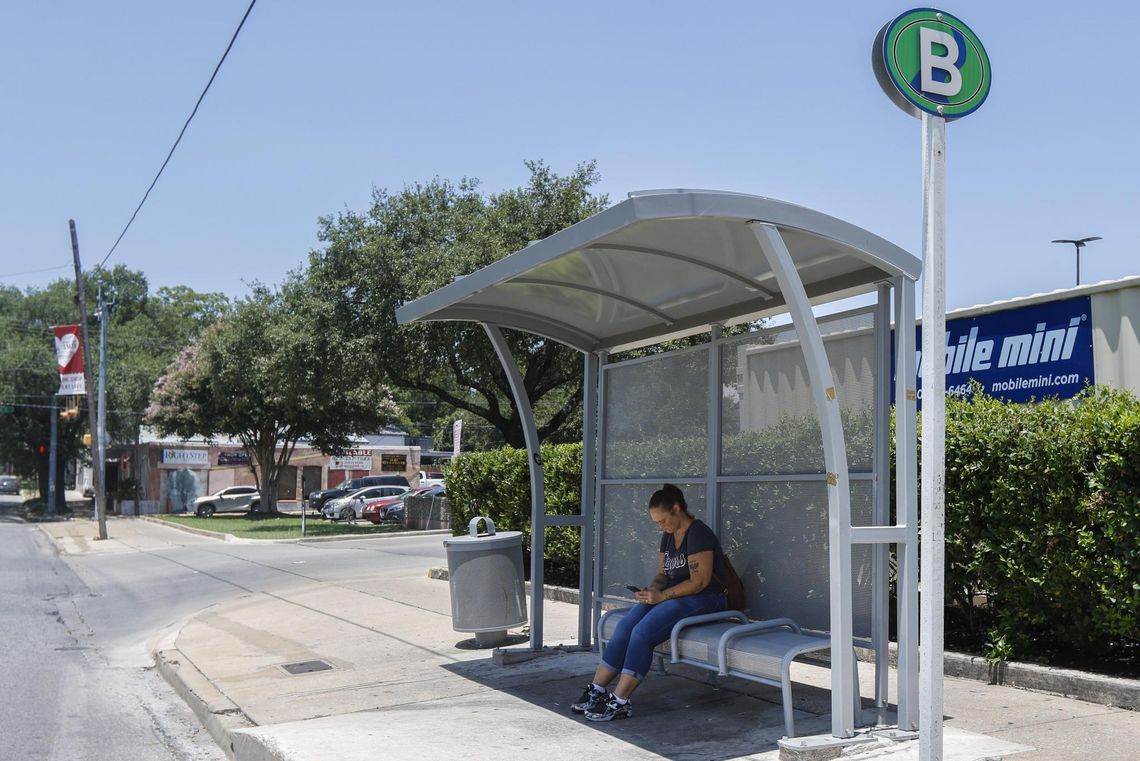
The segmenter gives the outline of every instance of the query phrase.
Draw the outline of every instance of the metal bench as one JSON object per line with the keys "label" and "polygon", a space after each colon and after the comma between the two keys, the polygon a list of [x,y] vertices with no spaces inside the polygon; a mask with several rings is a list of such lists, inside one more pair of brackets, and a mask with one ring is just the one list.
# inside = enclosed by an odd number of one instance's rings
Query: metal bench
{"label": "metal bench", "polygon": [[[752,622],[745,613],[738,611],[726,611],[681,619],[674,627],[669,641],[656,646],[655,653],[659,669],[664,671],[663,659],[668,655],[671,663],[683,663],[715,672],[722,676],[733,676],[781,688],[785,732],[788,737],[795,737],[790,666],[796,658],[807,653],[829,650],[831,645],[828,637],[804,633],[792,619],[783,618]],[[598,621],[598,639],[604,649],[620,620],[631,608],[608,610]],[[855,717],[861,714],[857,659],[853,657]]]}

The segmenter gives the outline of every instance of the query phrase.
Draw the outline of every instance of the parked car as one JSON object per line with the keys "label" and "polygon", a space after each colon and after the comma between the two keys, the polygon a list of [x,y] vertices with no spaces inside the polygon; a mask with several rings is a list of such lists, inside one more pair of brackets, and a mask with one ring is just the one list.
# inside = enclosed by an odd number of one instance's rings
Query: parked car
{"label": "parked car", "polygon": [[0,494],[20,495],[20,486],[18,477],[8,475],[0,475]]}
{"label": "parked car", "polygon": [[419,487],[425,487],[440,486],[444,485],[444,473],[435,471],[419,471]]}
{"label": "parked car", "polygon": [[379,486],[369,486],[352,492],[342,497],[327,501],[321,510],[324,518],[346,520],[353,520],[362,513],[365,500],[388,497],[396,497],[409,491],[409,487],[400,485],[383,485]]}
{"label": "parked car", "polygon": [[231,486],[223,489],[212,495],[205,496],[195,499],[193,504],[194,512],[200,517],[210,517],[217,512],[251,512],[256,510],[260,503],[260,496],[256,487],[250,486]]}
{"label": "parked car", "polygon": [[403,499],[415,492],[408,492],[403,495],[369,500],[364,503],[360,516],[374,524],[382,523],[385,512],[390,506],[402,503]]}
{"label": "parked car", "polygon": [[342,497],[353,491],[369,486],[395,485],[400,486],[411,487],[406,477],[402,475],[378,475],[348,479],[335,488],[315,491],[310,493],[308,497],[308,508],[312,510],[322,510],[327,501]]}
{"label": "parked car", "polygon": [[418,497],[439,498],[446,497],[446,492],[444,486],[438,485],[419,489],[414,492],[410,492],[398,501],[388,504],[381,508],[378,515],[379,521],[373,522],[403,522],[406,515],[407,498]]}

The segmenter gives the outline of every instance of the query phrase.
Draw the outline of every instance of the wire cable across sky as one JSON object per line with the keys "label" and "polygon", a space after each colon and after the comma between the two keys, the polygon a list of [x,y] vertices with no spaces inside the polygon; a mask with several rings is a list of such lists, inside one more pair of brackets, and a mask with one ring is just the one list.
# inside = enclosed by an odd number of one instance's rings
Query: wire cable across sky
{"label": "wire cable across sky", "polygon": [[227,46],[189,116],[186,120],[180,132],[162,164],[124,228],[108,252],[97,267],[101,269],[114,252],[136,218],[169,162],[193,119],[241,31],[257,0],[252,0],[233,34]]}

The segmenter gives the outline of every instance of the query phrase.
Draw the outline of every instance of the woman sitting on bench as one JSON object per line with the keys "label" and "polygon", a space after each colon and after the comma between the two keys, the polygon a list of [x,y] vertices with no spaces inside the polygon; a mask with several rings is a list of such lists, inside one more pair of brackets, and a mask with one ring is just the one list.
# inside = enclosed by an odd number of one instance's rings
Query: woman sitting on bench
{"label": "woman sitting on bench", "polygon": [[[682,618],[726,610],[725,589],[717,579],[723,578],[723,552],[713,531],[690,514],[682,490],[671,484],[666,484],[650,497],[649,515],[662,530],[657,574],[649,586],[633,593],[639,604],[622,618],[606,647],[592,681],[571,709],[592,721],[608,721],[632,716],[631,695],[649,671],[655,646],[669,639],[673,626]],[[607,693],[606,687],[620,673],[620,679],[612,693]]]}

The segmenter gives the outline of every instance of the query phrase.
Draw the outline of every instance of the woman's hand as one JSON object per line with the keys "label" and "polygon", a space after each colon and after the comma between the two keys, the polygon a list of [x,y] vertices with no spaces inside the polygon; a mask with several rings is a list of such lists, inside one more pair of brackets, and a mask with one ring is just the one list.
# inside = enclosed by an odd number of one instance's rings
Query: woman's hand
{"label": "woman's hand", "polygon": [[649,588],[635,593],[634,596],[639,602],[654,605],[669,599],[673,596],[669,591],[665,591],[654,588]]}

